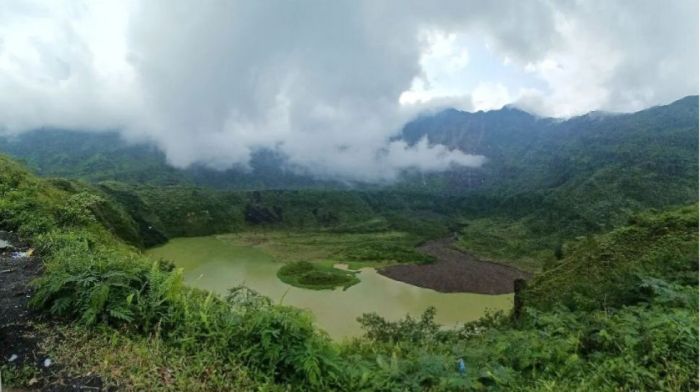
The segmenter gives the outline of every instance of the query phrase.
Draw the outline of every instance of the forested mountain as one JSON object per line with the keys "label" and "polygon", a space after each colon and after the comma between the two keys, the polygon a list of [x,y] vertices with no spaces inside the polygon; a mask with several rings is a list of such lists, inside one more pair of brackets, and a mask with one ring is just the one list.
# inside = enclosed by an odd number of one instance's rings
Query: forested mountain
{"label": "forested mountain", "polygon": [[[169,350],[166,358],[189,358],[195,345],[207,347],[193,362],[181,361],[182,373],[202,374],[200,367],[220,369],[224,379],[205,380],[207,387],[233,383],[299,385],[302,390],[462,390],[509,389],[536,390],[571,390],[583,385],[597,389],[697,389],[697,287],[698,97],[689,97],[670,104],[630,114],[593,113],[567,120],[539,118],[513,108],[475,114],[449,110],[409,122],[400,136],[411,144],[423,139],[489,157],[480,169],[455,169],[439,174],[406,173],[398,183],[384,187],[326,182],[285,171],[282,158],[266,151],[255,156],[252,172],[217,172],[201,167],[180,170],[167,165],[164,155],[152,146],[127,145],[116,135],[39,130],[1,141],[1,150],[22,158],[43,176],[72,178],[39,178],[8,159],[0,156],[0,228],[27,237],[47,263],[46,272],[37,282],[34,307],[80,323],[105,327],[100,339],[123,339],[127,361],[111,363],[100,375],[131,362],[156,346]],[[231,304],[183,286],[181,275],[168,264],[152,263],[138,250],[182,236],[279,230],[307,235],[360,233],[363,239],[338,249],[346,261],[384,260],[430,262],[416,253],[416,245],[435,238],[455,238],[454,247],[531,271],[536,275],[522,296],[529,307],[518,321],[501,314],[451,331],[439,328],[429,310],[420,318],[392,322],[372,313],[359,318],[366,335],[350,344],[331,343],[304,315],[288,307],[245,305],[244,318],[230,312]],[[103,358],[105,343],[72,334],[58,349],[82,348],[88,358]],[[310,371],[297,360],[280,360],[267,354],[282,347],[320,365]],[[462,377],[451,368],[455,351],[475,370]],[[278,336],[271,349],[260,350],[261,328]],[[221,370],[222,353],[246,370]],[[12,368],[10,381],[17,385],[30,383]],[[155,343],[139,338],[153,335],[163,336]],[[185,375],[183,385],[201,382]],[[76,328],[70,321],[62,327],[69,332]],[[151,374],[139,373],[137,381],[148,379]],[[385,233],[403,233],[389,239]]]}
{"label": "forested mountain", "polygon": [[[199,166],[179,170],[168,165],[164,155],[153,146],[127,144],[114,133],[81,133],[62,130],[39,130],[0,140],[0,150],[25,161],[41,175],[83,179],[100,185],[101,190],[130,208],[137,221],[143,244],[157,243],[172,235],[203,234],[236,226],[248,219],[262,219],[279,226],[295,225],[299,218],[316,226],[332,226],[343,220],[345,202],[369,204],[373,213],[384,216],[390,227],[411,225],[390,211],[401,211],[401,216],[418,215],[439,223],[437,232],[460,231],[460,246],[484,256],[520,263],[523,268],[539,270],[567,240],[592,233],[600,233],[626,223],[635,214],[651,208],[663,209],[697,201],[698,141],[698,96],[689,96],[673,103],[628,114],[592,113],[566,120],[537,117],[509,106],[497,111],[469,113],[451,110],[420,117],[406,125],[399,137],[413,144],[426,137],[429,142],[488,157],[488,161],[479,169],[455,168],[446,172],[429,174],[406,172],[396,184],[384,186],[325,181],[286,170],[283,158],[267,150],[256,153],[249,172],[238,170],[216,171]],[[322,208],[303,218],[288,200],[308,206],[335,199],[337,208]],[[234,191],[267,189],[287,190],[281,193],[238,193]],[[189,223],[184,227],[167,226],[162,219]],[[325,191],[289,193],[289,190],[320,189]],[[354,191],[334,195],[333,190]]]}
{"label": "forested mountain", "polygon": [[[419,118],[406,126],[402,136],[413,143],[426,136],[430,142],[443,144],[469,152],[485,154],[490,160],[481,168],[471,172],[465,180],[464,173],[455,171],[434,176],[425,188],[448,184],[450,189],[471,189],[462,210],[471,210],[469,224],[465,226],[462,241],[466,249],[482,251],[495,258],[516,259],[528,254],[535,260],[545,260],[562,240],[593,232],[604,231],[625,223],[634,213],[651,208],[659,209],[696,201],[698,192],[698,96],[690,96],[668,105],[655,107],[631,114],[592,113],[564,121],[535,117],[517,109],[506,108],[499,111],[470,113],[448,110],[433,116]],[[478,189],[471,188],[475,175],[484,180]]]}
{"label": "forested mountain", "polygon": [[132,183],[159,185],[197,185],[223,189],[307,188],[331,184],[335,187],[343,187],[340,183],[326,182],[297,174],[285,169],[282,158],[273,152],[264,150],[254,153],[249,171],[238,168],[222,171],[212,170],[200,165],[194,165],[186,169],[178,169],[168,164],[165,155],[153,145],[127,143],[116,132],[94,133],[55,129],[39,129],[15,136],[0,138],[0,151],[24,161],[40,175],[83,179],[92,182],[114,180]]}
{"label": "forested mountain", "polygon": [[[565,120],[537,117],[515,108],[507,107],[497,111],[470,113],[450,109],[431,116],[421,117],[406,125],[401,137],[413,144],[425,136],[431,144],[442,144],[468,153],[485,155],[489,161],[478,171],[484,180],[482,187],[514,192],[556,187],[572,183],[597,174],[605,176],[610,171],[623,170],[633,175],[640,170],[662,182],[672,178],[685,180],[693,176],[697,169],[698,125],[698,96],[690,96],[665,106],[660,106],[628,114],[620,114],[595,112]],[[454,181],[450,185],[450,189],[469,188],[473,183],[460,184]],[[445,175],[454,180],[455,175]]]}
{"label": "forested mountain", "polygon": [[[630,114],[592,113],[566,120],[538,117],[511,107],[493,111],[470,113],[450,109],[431,115],[422,116],[407,124],[398,137],[412,144],[425,137],[432,144],[440,144],[469,153],[484,155],[488,160],[480,169],[455,168],[443,173],[423,173],[406,172],[398,183],[388,187],[416,191],[440,190],[459,193],[476,190],[495,190],[502,194],[562,187],[570,188],[587,187],[591,181],[612,181],[621,187],[664,188],[663,194],[640,192],[636,189],[622,190],[626,193],[646,198],[653,202],[660,199],[672,201],[686,196],[687,181],[697,169],[698,96],[690,96],[665,106],[656,107]],[[224,171],[217,171],[198,165],[185,169],[177,169],[167,164],[164,154],[151,145],[125,143],[116,133],[83,133],[67,130],[43,129],[0,139],[0,151],[25,161],[40,174],[84,179],[93,182],[111,180],[158,185],[186,184],[226,189],[272,189],[327,188],[348,189],[348,182],[318,179],[306,174],[294,172],[285,166],[284,158],[269,150],[258,151],[253,157],[250,171],[235,168]],[[639,177],[633,185],[620,183],[614,177]],[[377,188],[373,185],[354,183],[351,187],[363,189]]]}
{"label": "forested mountain", "polygon": [[[453,328],[441,328],[430,309],[421,317],[390,321],[373,312],[358,319],[366,334],[352,341],[334,342],[315,327],[309,314],[238,288],[224,298],[185,286],[181,270],[161,261],[154,261],[124,242],[133,238],[122,229],[149,210],[134,211],[126,198],[113,201],[106,191],[68,180],[48,180],[34,176],[18,164],[0,156],[0,230],[10,230],[28,239],[43,264],[42,275],[22,276],[24,285],[34,276],[29,305],[45,317],[30,326],[11,324],[3,331],[9,338],[16,329],[40,343],[62,367],[34,359],[19,365],[2,365],[3,381],[12,386],[56,385],[54,369],[91,376],[123,390],[233,390],[366,391],[603,390],[697,390],[697,304],[698,204],[659,213],[642,213],[614,231],[570,241],[560,262],[536,277],[522,295],[527,305],[519,316],[497,314]],[[180,187],[155,187],[124,192],[159,208],[180,200],[161,215],[175,220],[202,208],[186,205],[212,196],[197,194]],[[297,211],[296,217],[309,216],[312,227],[319,215],[304,206],[305,200],[317,205],[328,198],[304,192],[237,195],[245,202]],[[413,200],[382,192],[386,199],[349,198],[347,192],[336,192],[330,204],[358,214],[339,218],[350,223],[372,217],[371,206],[410,204]],[[456,358],[462,358],[468,370],[461,374],[455,369]],[[3,274],[30,270],[11,263]],[[199,222],[163,222],[166,228],[175,223],[183,227]],[[0,345],[6,359],[15,347]],[[179,192],[168,198],[161,195],[173,189]],[[30,266],[38,261],[26,258],[22,262]],[[27,298],[13,294],[3,299]]]}

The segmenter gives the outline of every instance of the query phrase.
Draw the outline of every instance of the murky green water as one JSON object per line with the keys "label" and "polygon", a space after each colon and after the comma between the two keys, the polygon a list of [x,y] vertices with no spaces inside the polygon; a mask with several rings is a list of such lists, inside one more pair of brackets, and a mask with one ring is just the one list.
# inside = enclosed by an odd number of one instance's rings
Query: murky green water
{"label": "murky green water", "polygon": [[173,239],[165,245],[148,251],[149,255],[174,261],[177,266],[183,268],[185,279],[188,284],[222,294],[230,287],[243,284],[269,297],[274,301],[310,310],[315,316],[318,325],[335,338],[360,335],[361,331],[355,319],[363,313],[376,312],[388,319],[395,320],[408,314],[419,316],[429,305],[436,308],[436,320],[444,325],[449,326],[479,318],[488,309],[509,309],[512,305],[512,295],[500,295],[496,296],[464,293],[441,293],[400,282],[381,276],[374,269],[366,268],[359,273],[360,283],[345,290],[310,290],[293,287],[281,282],[276,276],[277,269],[281,266],[268,255],[253,247],[236,245],[215,236]]}

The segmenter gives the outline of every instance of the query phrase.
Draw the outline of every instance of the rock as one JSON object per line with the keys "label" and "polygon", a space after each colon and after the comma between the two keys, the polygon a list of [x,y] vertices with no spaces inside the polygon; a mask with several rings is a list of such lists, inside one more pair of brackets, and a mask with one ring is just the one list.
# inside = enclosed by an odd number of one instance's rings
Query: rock
{"label": "rock", "polygon": [[1,239],[0,240],[0,251],[5,251],[14,249],[14,247],[8,241]]}
{"label": "rock", "polygon": [[16,261],[30,257],[33,252],[33,250],[31,249],[27,251],[20,251],[14,252],[11,254],[11,258]]}

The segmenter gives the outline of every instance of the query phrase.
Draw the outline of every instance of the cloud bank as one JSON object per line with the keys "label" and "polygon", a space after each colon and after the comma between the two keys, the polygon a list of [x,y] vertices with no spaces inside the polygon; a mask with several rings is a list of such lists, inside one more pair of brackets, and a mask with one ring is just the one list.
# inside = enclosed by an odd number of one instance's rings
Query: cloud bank
{"label": "cloud bank", "polygon": [[0,5],[0,133],[15,133],[46,126],[92,131],[117,130],[128,140],[154,143],[165,152],[169,162],[181,168],[197,162],[216,168],[246,165],[255,149],[273,149],[286,157],[290,166],[322,177],[369,181],[393,180],[405,168],[439,172],[455,165],[477,167],[486,159],[422,142],[413,146],[391,139],[420,109],[449,105],[467,109],[491,108],[514,102],[539,114],[565,116],[592,110],[634,110],[698,92],[698,2],[520,1],[333,1],[104,1],[33,2],[8,0]]}

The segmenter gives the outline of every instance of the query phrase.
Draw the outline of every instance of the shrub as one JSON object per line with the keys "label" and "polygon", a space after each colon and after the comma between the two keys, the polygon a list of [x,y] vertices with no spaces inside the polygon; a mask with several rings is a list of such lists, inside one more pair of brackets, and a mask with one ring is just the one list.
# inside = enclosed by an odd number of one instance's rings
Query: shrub
{"label": "shrub", "polygon": [[83,226],[97,221],[92,211],[98,203],[104,203],[104,199],[96,195],[86,192],[81,192],[70,196],[64,206],[57,211],[57,217],[58,223],[64,226]]}

